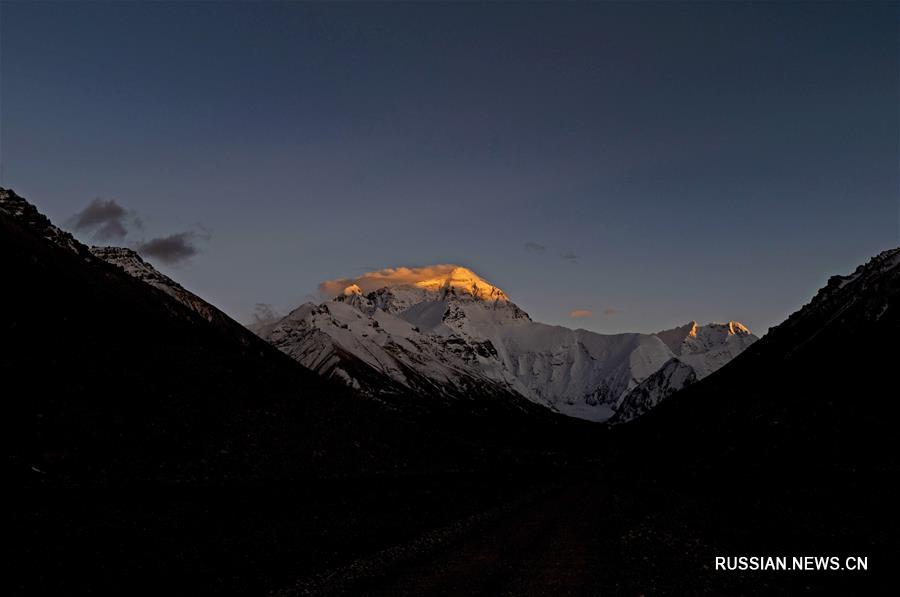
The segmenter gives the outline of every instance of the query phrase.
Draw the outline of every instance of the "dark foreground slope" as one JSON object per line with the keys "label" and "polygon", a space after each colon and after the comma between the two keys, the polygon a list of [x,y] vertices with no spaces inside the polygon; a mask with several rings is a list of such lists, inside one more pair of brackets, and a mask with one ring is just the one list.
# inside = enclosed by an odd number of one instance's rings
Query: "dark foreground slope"
{"label": "dark foreground slope", "polygon": [[[398,415],[319,378],[233,322],[211,322],[179,302],[97,258],[13,193],[0,189],[0,272],[3,278],[0,365],[4,413],[5,479],[13,506],[6,510],[14,573],[6,578],[14,594],[145,593],[151,594],[262,593],[302,574],[409,537],[425,529],[497,502],[522,484],[506,474],[534,458],[543,461],[548,439],[536,442],[542,450],[512,450],[527,422],[502,434],[506,421],[457,415],[465,427],[431,426]],[[533,421],[534,429],[545,427],[544,419]]]}

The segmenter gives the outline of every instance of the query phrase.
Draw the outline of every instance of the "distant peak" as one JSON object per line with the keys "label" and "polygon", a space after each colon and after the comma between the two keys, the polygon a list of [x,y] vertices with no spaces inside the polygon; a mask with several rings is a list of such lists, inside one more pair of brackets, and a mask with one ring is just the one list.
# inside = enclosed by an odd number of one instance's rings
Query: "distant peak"
{"label": "distant peak", "polygon": [[706,325],[699,325],[697,321],[692,320],[684,325],[655,333],[675,354],[681,354],[685,342],[695,343],[699,342],[722,341],[729,336],[753,336],[752,332],[741,323],[733,320],[726,323],[710,323]]}

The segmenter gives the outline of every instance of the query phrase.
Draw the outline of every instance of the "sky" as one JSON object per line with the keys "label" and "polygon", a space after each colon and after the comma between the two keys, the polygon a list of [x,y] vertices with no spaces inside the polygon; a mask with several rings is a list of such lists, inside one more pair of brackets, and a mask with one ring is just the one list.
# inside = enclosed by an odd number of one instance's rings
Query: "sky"
{"label": "sky", "polygon": [[0,155],[3,182],[87,243],[136,246],[161,270],[239,320],[249,322],[258,303],[282,312],[315,297],[320,282],[390,267],[461,264],[502,289],[535,320],[604,332],[652,332],[684,323],[739,320],[761,334],[807,302],[832,274],[845,274],[877,252],[900,244],[898,3],[830,2],[604,2],[596,3],[4,2],[0,6]]}

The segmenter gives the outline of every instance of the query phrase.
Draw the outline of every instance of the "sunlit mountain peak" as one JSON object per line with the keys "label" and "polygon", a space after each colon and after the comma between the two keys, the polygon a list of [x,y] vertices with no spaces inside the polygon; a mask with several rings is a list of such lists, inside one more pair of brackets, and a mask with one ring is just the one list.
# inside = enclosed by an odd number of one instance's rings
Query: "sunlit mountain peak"
{"label": "sunlit mountain peak", "polygon": [[487,282],[468,268],[457,266],[445,274],[421,280],[415,283],[416,287],[436,292],[450,291],[467,294],[483,300],[494,300],[509,301],[507,295],[500,289]]}

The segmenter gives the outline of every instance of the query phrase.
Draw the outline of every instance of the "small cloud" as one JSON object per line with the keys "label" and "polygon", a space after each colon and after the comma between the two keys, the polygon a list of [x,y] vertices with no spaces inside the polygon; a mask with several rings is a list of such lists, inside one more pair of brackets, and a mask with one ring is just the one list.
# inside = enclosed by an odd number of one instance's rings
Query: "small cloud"
{"label": "small cloud", "polygon": [[575,253],[570,251],[559,256],[563,259],[570,262],[571,263],[577,263],[577,262],[579,258]]}
{"label": "small cloud", "polygon": [[593,317],[593,312],[589,310],[577,309],[570,312],[569,317],[576,319],[589,318]]}
{"label": "small cloud", "polygon": [[190,231],[155,238],[137,245],[136,250],[143,256],[156,258],[165,263],[173,265],[181,262],[197,254],[198,250],[195,243],[197,233]]}
{"label": "small cloud", "polygon": [[603,315],[606,316],[613,316],[621,312],[617,309],[613,308],[605,308],[603,311]]}
{"label": "small cloud", "polygon": [[526,251],[533,252],[546,252],[546,246],[538,243],[530,242],[526,242],[524,246],[525,246]]}
{"label": "small cloud", "polygon": [[193,225],[195,229],[193,234],[198,238],[204,241],[208,242],[212,237],[212,230],[209,228],[198,222]]}
{"label": "small cloud", "polygon": [[282,318],[281,315],[275,310],[271,304],[265,303],[256,303],[253,312],[254,323],[262,323]]}
{"label": "small cloud", "polygon": [[100,240],[121,239],[127,235],[129,223],[139,228],[141,224],[140,220],[135,217],[132,222],[127,221],[132,218],[131,214],[114,200],[107,200],[96,198],[89,203],[84,209],[74,215],[71,220],[73,227],[80,231],[92,231],[93,237]]}

